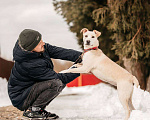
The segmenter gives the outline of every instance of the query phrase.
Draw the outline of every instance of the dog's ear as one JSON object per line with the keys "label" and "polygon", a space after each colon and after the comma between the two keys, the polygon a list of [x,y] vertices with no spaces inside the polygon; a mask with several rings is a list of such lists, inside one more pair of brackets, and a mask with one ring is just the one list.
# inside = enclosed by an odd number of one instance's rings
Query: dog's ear
{"label": "dog's ear", "polygon": [[79,32],[82,33],[83,31],[83,34],[88,31],[90,31],[86,28],[84,28]]}
{"label": "dog's ear", "polygon": [[93,31],[96,35],[96,37],[99,37],[101,34],[102,33],[96,30],[93,30]]}

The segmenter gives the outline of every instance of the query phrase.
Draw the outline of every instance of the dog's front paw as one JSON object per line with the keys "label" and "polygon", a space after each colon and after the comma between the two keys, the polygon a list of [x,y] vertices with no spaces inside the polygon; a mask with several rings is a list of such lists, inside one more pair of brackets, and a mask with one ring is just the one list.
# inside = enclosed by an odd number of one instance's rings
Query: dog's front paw
{"label": "dog's front paw", "polygon": [[66,70],[62,70],[64,71],[60,71],[59,73],[68,73],[70,71]]}

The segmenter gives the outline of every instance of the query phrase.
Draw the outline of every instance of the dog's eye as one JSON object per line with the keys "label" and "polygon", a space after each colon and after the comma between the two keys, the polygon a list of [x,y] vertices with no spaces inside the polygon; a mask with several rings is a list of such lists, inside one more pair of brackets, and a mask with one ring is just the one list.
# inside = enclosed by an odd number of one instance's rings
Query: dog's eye
{"label": "dog's eye", "polygon": [[88,35],[85,35],[85,37],[88,37]]}
{"label": "dog's eye", "polygon": [[92,36],[92,38],[95,38],[95,36]]}

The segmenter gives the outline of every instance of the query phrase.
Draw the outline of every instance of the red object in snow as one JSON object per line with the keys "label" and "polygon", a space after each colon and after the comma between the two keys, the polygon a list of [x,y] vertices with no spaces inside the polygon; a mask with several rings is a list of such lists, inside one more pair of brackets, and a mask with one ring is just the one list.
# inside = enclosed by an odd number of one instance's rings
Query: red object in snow
{"label": "red object in snow", "polygon": [[77,78],[75,79],[71,82],[67,84],[67,87],[76,87],[89,85],[93,85],[97,84],[101,82],[102,81],[93,75],[91,74],[82,74]]}

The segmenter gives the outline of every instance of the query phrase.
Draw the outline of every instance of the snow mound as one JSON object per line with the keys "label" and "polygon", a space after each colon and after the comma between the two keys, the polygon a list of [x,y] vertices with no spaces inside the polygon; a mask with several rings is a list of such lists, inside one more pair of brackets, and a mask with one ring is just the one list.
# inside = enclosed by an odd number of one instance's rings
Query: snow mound
{"label": "snow mound", "polygon": [[147,112],[143,112],[139,110],[136,110],[132,111],[132,112],[129,120],[150,120],[150,111],[148,110]]}
{"label": "snow mound", "polygon": [[[96,120],[100,119],[105,120],[123,120],[125,116],[124,110],[120,102],[118,97],[117,90],[107,84],[101,83],[100,84],[88,86],[68,88],[66,87],[60,95],[60,96],[56,98],[53,103],[49,106],[48,110],[54,110],[54,112],[59,113],[63,117],[61,118],[69,119],[67,118],[74,120],[82,118],[86,120]],[[133,98],[133,104],[136,110],[133,110],[132,112],[129,120],[149,120],[150,118],[150,93],[134,86]],[[1,84],[0,91],[0,107],[4,106],[11,105],[11,102],[8,96],[7,86],[7,82],[6,79],[4,79],[0,78],[0,86]],[[61,112],[63,108],[64,112]]]}
{"label": "snow mound", "polygon": [[[78,106],[82,107],[81,106],[85,109],[86,109],[86,113],[85,113],[87,117],[95,117],[104,119],[104,118],[112,120],[121,120],[125,117],[125,113],[123,108],[120,102],[118,97],[117,90],[110,86],[106,84],[102,83],[99,84],[94,86],[87,86],[81,87],[75,88],[77,87],[71,88],[66,88],[63,92],[63,93],[78,94],[82,94],[82,96],[78,102],[77,105]],[[134,86],[134,90],[132,100],[133,100],[133,104],[136,110],[133,110],[132,112],[129,120],[149,120],[150,118],[150,93]],[[80,115],[83,116],[84,112]]]}
{"label": "snow mound", "polygon": [[132,112],[129,120],[150,120],[150,93],[146,91],[139,89],[141,88],[136,88],[134,85],[133,100],[133,104],[135,107],[137,109],[132,111]]}
{"label": "snow mound", "polygon": [[118,95],[117,97],[117,92],[114,88],[109,86],[102,83],[97,85],[91,89],[90,95],[89,95],[85,98],[81,100],[83,104],[83,106],[87,109],[91,109],[91,112],[92,110],[94,114],[93,115],[97,113],[98,113],[98,117],[102,116],[106,116],[109,117],[114,115],[119,112],[117,111],[120,110],[115,108],[121,108],[121,104],[119,102]]}
{"label": "snow mound", "polygon": [[0,107],[5,106],[11,105],[11,104],[10,100],[8,96],[7,83],[6,79],[4,79],[0,78]]}

